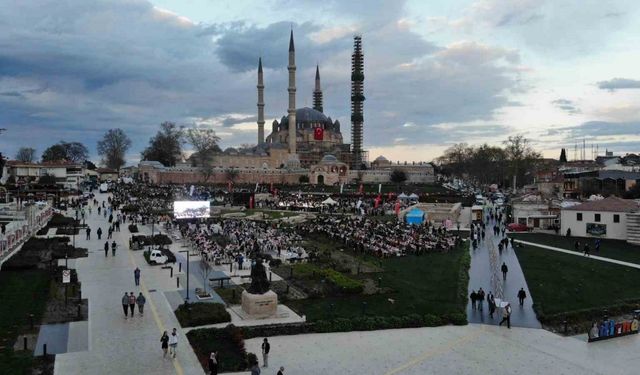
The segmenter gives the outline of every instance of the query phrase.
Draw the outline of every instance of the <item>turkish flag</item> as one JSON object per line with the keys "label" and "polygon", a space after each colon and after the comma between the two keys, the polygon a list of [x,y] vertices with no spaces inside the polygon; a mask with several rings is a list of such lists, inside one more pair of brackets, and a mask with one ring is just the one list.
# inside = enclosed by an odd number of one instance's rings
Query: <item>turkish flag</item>
{"label": "turkish flag", "polygon": [[252,194],[250,197],[249,204],[249,208],[252,209],[254,208],[254,197]]}
{"label": "turkish flag", "polygon": [[315,128],[314,129],[314,140],[323,140],[323,135],[324,131],[321,127],[317,127]]}
{"label": "turkish flag", "polygon": [[382,199],[380,193],[375,199],[374,204],[374,208],[378,208],[379,205]]}

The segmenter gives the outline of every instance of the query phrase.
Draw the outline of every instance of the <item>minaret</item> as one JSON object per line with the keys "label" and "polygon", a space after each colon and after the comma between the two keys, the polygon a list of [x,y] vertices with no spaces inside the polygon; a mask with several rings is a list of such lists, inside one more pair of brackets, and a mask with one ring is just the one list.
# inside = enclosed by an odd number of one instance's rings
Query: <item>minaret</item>
{"label": "minaret", "polygon": [[289,95],[288,118],[289,149],[289,154],[296,154],[296,108],[295,97],[296,93],[295,78],[295,73],[296,69],[295,62],[295,52],[293,35],[293,31],[291,29],[289,48],[288,70],[289,74],[289,78],[288,91]]}
{"label": "minaret", "polygon": [[264,91],[263,72],[261,58],[259,58],[258,73],[258,82],[257,86],[258,92],[258,101],[257,105],[258,109],[258,118],[257,122],[258,126],[258,145],[262,145],[264,142],[264,123],[265,125],[264,116]]}
{"label": "minaret", "polygon": [[362,45],[361,36],[357,35],[354,38],[354,44],[352,56],[351,91],[351,136],[353,160],[352,163],[352,169],[361,169],[364,160],[363,143],[363,102],[365,99],[363,92],[364,76],[364,59],[362,51]]}
{"label": "minaret", "polygon": [[314,109],[320,112],[323,112],[323,94],[321,89],[319,69],[318,64],[316,68],[315,84],[315,88],[313,94],[313,109]]}

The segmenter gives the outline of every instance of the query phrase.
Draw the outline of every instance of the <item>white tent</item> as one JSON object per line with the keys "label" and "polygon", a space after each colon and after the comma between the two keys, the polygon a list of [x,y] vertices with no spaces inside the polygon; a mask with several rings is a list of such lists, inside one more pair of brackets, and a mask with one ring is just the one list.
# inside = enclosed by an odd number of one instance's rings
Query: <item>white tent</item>
{"label": "white tent", "polygon": [[329,197],[329,198],[325,199],[327,200],[322,201],[322,204],[329,205],[334,205],[338,203],[338,202]]}
{"label": "white tent", "polygon": [[410,198],[404,193],[401,193],[397,198],[400,199],[406,199]]}
{"label": "white tent", "polygon": [[419,196],[417,194],[413,193],[411,194],[410,194],[408,198],[413,199],[419,199]]}

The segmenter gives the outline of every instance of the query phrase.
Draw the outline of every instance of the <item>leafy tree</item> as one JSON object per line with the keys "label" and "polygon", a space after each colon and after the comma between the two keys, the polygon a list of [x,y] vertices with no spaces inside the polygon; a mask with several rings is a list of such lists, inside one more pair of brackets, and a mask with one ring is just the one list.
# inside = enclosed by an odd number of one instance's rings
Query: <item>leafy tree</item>
{"label": "leafy tree", "polygon": [[402,184],[403,183],[407,180],[407,176],[405,172],[403,170],[399,169],[393,169],[391,173],[390,178],[391,182],[398,184]]}
{"label": "leafy tree", "polygon": [[229,168],[225,170],[225,174],[228,181],[233,182],[236,180],[239,174],[238,170],[234,168]]}
{"label": "leafy tree", "polygon": [[562,148],[559,160],[560,163],[567,163],[566,151],[565,148]]}
{"label": "leafy tree", "polygon": [[55,144],[46,149],[45,150],[42,155],[42,162],[50,162],[63,160],[67,160],[67,154],[66,150],[64,146],[60,144]]}
{"label": "leafy tree", "polygon": [[178,127],[175,123],[169,122],[163,122],[160,126],[161,129],[157,132],[155,136],[150,139],[148,147],[141,154],[143,160],[153,161],[157,161],[168,167],[171,166],[175,166],[182,156],[182,147],[184,132],[182,127]]}
{"label": "leafy tree", "polygon": [[206,183],[213,173],[212,161],[214,152],[219,151],[218,143],[220,139],[215,133],[213,129],[192,128],[185,133],[188,141],[194,148],[196,152],[192,157],[197,161],[202,170],[205,181]]}
{"label": "leafy tree", "polygon": [[97,166],[92,162],[88,160],[86,160],[84,164],[85,164],[85,168],[89,169],[90,170],[96,170],[97,168]]}
{"label": "leafy tree", "polygon": [[102,158],[103,163],[109,168],[117,170],[125,164],[125,157],[126,151],[131,147],[131,141],[121,128],[108,130],[103,137],[97,144],[97,149],[98,153]]}
{"label": "leafy tree", "polygon": [[21,147],[18,151],[15,158],[19,161],[27,163],[30,163],[35,161],[35,155],[36,151],[34,148],[28,147]]}
{"label": "leafy tree", "polygon": [[76,163],[84,162],[88,157],[88,149],[81,142],[70,142],[60,141],[60,142],[47,148],[42,155],[42,162],[49,162],[65,160]]}

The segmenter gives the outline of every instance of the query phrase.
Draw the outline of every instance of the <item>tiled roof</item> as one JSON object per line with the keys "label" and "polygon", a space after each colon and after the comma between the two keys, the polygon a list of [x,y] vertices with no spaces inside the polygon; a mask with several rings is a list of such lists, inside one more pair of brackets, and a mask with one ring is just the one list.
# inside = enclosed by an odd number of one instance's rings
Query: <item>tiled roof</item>
{"label": "tiled roof", "polygon": [[590,201],[574,206],[566,208],[566,210],[581,211],[592,211],[615,212],[631,212],[638,211],[640,207],[638,205],[634,200],[627,200],[612,196],[601,200]]}

